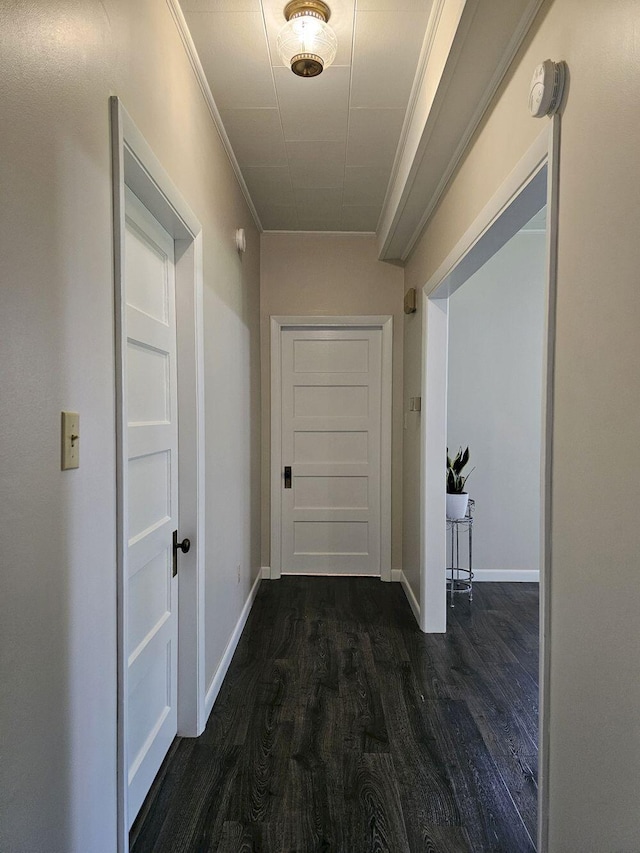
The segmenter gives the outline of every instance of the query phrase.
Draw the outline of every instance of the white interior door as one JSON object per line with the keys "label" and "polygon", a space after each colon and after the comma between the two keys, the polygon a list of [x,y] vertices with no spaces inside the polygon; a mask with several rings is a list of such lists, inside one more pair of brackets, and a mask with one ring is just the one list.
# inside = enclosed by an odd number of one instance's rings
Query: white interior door
{"label": "white interior door", "polygon": [[[281,572],[287,574],[315,574],[380,575],[380,502],[382,331],[378,329],[290,329],[281,331],[282,446],[281,515]],[[291,482],[285,476],[285,467],[291,467]]]}
{"label": "white interior door", "polygon": [[177,731],[177,578],[172,575],[172,534],[178,525],[176,335],[174,241],[133,194],[126,189],[125,269],[126,337],[125,367],[127,456],[124,471],[126,557],[125,628],[127,662],[125,727],[128,781],[128,813],[131,826]]}

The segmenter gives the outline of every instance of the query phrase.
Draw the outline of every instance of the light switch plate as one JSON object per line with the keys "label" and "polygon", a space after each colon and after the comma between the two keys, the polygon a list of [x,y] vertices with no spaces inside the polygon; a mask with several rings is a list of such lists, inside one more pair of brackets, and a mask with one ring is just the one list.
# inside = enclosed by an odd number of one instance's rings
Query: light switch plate
{"label": "light switch plate", "polygon": [[75,469],[79,467],[79,443],[80,439],[79,420],[79,414],[75,412],[62,411],[62,453],[61,466],[62,470]]}

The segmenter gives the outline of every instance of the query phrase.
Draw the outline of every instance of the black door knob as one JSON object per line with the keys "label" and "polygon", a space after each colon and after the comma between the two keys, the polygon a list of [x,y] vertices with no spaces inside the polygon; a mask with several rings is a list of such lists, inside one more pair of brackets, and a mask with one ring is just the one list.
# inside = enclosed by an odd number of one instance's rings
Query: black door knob
{"label": "black door knob", "polygon": [[182,542],[178,542],[178,532],[175,530],[172,537],[172,575],[174,578],[177,574],[178,569],[177,560],[177,553],[179,548],[185,555],[190,549],[191,544],[189,539],[185,538]]}

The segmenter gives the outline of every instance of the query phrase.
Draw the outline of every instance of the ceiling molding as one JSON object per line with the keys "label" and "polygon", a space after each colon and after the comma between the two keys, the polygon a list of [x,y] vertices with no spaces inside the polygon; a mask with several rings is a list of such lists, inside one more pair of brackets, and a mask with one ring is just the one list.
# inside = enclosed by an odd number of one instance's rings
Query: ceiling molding
{"label": "ceiling molding", "polygon": [[232,148],[201,63],[183,13],[177,0],[166,0],[168,6],[174,20],[189,60],[219,136],[232,167],[250,212],[259,232],[263,232],[263,227],[245,182],[239,165]]}
{"label": "ceiling molding", "polygon": [[302,236],[307,235],[329,237],[335,237],[348,238],[352,237],[363,238],[363,237],[370,238],[376,236],[376,232],[332,231],[276,230],[274,229],[264,230],[261,232],[266,235],[297,235]]}
{"label": "ceiling molding", "polygon": [[406,261],[411,253],[444,192],[456,168],[467,148],[471,139],[496,93],[539,9],[542,4],[543,0],[531,0],[520,21],[518,26],[504,52],[499,64],[466,128],[464,133],[445,170],[438,185],[400,260]]}
{"label": "ceiling molding", "polygon": [[[411,96],[411,112],[407,117],[377,231],[379,257],[384,260],[406,261],[433,213],[483,116],[490,104],[536,15],[544,0],[511,0],[507,4],[491,0],[459,0],[458,4],[444,0],[434,10],[425,42],[424,52]],[[486,29],[493,22],[493,54],[483,50],[484,63],[478,64],[478,46],[488,44]],[[470,90],[467,83],[472,68],[477,90]],[[452,108],[456,116],[452,122]]]}
{"label": "ceiling molding", "polygon": [[427,27],[412,88],[390,177],[378,225],[380,227],[391,189],[395,185],[402,160],[405,154],[409,132],[414,120],[414,116],[421,91],[439,22],[443,11],[446,0],[434,0]]}

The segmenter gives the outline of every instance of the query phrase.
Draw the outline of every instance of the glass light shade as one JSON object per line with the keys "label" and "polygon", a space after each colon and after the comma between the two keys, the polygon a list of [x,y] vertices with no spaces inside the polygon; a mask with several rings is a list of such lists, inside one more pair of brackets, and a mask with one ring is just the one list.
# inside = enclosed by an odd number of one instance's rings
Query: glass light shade
{"label": "glass light shade", "polygon": [[294,72],[300,76],[315,76],[334,61],[337,50],[337,39],[333,30],[316,14],[307,12],[297,15],[289,20],[280,32],[277,39],[277,46],[278,52],[284,64],[291,67]]}

